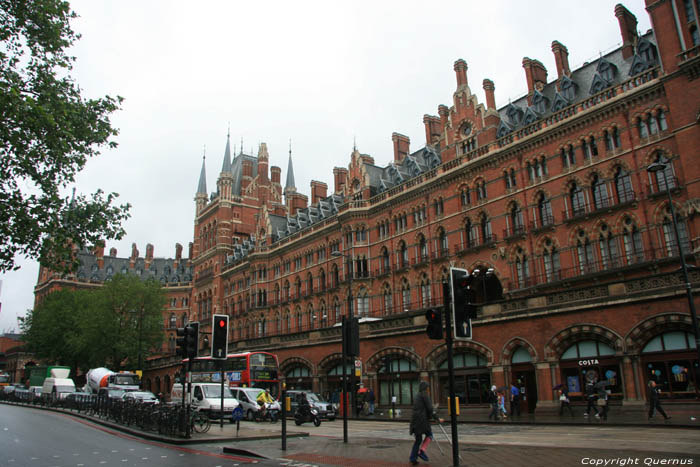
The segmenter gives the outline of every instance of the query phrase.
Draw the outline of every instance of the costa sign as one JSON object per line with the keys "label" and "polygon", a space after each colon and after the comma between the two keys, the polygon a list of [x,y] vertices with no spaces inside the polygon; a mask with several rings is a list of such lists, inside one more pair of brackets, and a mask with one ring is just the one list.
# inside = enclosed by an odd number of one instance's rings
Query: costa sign
{"label": "costa sign", "polygon": [[586,360],[579,360],[578,362],[579,366],[586,366],[599,365],[599,360],[597,359],[590,359]]}

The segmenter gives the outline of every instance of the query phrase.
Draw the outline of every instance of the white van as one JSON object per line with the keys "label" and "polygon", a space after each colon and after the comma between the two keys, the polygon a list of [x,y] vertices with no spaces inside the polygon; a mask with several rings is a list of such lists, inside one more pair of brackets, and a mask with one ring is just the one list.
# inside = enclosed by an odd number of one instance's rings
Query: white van
{"label": "white van", "polygon": [[49,401],[54,402],[65,398],[68,394],[76,391],[75,385],[72,379],[66,378],[45,378],[42,388],[42,398]]}
{"label": "white van", "polygon": [[[192,383],[191,401],[186,399],[185,403],[190,403],[196,410],[204,412],[211,418],[218,419],[221,414],[221,383]],[[239,406],[239,402],[235,399],[231,391],[228,387],[224,387],[224,417],[231,419],[233,410]],[[182,403],[182,385],[176,382],[173,386],[170,399],[172,403]]]}

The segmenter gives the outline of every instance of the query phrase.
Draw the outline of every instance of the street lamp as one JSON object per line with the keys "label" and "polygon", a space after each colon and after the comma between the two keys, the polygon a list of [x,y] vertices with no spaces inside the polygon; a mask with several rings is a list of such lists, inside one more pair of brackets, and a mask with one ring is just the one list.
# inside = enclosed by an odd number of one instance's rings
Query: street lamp
{"label": "street lamp", "polygon": [[[342,397],[343,409],[343,439],[346,444],[348,441],[347,414],[348,414],[349,405],[351,411],[354,406],[354,396],[350,404],[347,403],[347,377],[346,373],[347,357],[347,352],[345,338],[343,338],[342,351],[342,365],[343,387]],[[352,267],[350,261],[350,256],[342,253],[336,250],[331,253],[331,256],[336,257],[343,257],[348,265],[349,280],[348,283],[348,301],[346,313],[347,316],[343,319],[342,335],[345,336],[345,327],[350,319],[353,317],[352,302]],[[354,387],[354,376],[353,378],[353,389]],[[351,371],[354,371],[354,365]]]}
{"label": "street lamp", "polygon": [[671,191],[666,178],[666,174],[667,164],[660,162],[654,162],[647,167],[648,173],[662,173],[664,185],[667,191],[669,207],[671,213],[675,239],[678,247],[682,271],[685,284],[687,297],[692,321],[693,330],[696,346],[696,350],[698,354],[698,365],[700,365],[700,340],[697,317],[692,292],[691,286],[688,275],[688,271],[682,244],[681,244],[677,221],[671,195]]}

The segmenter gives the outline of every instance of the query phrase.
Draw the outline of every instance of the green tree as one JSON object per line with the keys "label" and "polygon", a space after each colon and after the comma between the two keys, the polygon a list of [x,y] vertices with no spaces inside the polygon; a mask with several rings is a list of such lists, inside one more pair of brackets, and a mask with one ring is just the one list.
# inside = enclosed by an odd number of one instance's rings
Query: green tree
{"label": "green tree", "polygon": [[127,364],[131,370],[138,366],[143,367],[143,362],[153,351],[158,352],[163,340],[163,322],[162,311],[166,301],[165,294],[159,282],[153,278],[143,281],[133,274],[117,274],[107,281],[102,288],[97,291],[99,315],[92,320],[89,334],[98,340],[94,345],[100,348],[95,351],[101,355],[101,359],[115,372]]}
{"label": "green tree", "polygon": [[79,87],[69,74],[75,58],[65,52],[80,37],[72,31],[69,21],[77,16],[63,0],[0,0],[0,206],[0,272],[18,268],[14,260],[17,254],[38,258],[42,264],[56,270],[74,270],[78,264],[71,248],[94,245],[101,239],[121,239],[125,233],[120,224],[129,217],[129,204],[118,206],[112,204],[118,195],[114,193],[106,195],[100,190],[88,197],[62,198],[59,192],[73,182],[76,174],[83,169],[88,158],[98,155],[100,146],[117,147],[112,139],[119,131],[111,126],[109,115],[118,109],[123,98],[106,96],[98,99],[84,99]]}
{"label": "green tree", "polygon": [[25,317],[20,318],[20,327],[27,350],[39,358],[55,364],[70,366],[74,372],[79,368],[84,368],[91,363],[91,354],[86,342],[86,336],[84,332],[84,323],[94,313],[95,295],[93,291],[64,289],[50,293],[32,310],[28,311]]}
{"label": "green tree", "polygon": [[38,357],[53,363],[71,366],[74,370],[105,366],[115,371],[125,367],[134,369],[152,353],[158,353],[163,340],[163,328],[162,311],[166,301],[165,294],[159,282],[153,279],[142,281],[136,276],[117,274],[100,288],[89,290],[59,290],[50,294],[23,318],[20,318],[20,326],[27,349]]}

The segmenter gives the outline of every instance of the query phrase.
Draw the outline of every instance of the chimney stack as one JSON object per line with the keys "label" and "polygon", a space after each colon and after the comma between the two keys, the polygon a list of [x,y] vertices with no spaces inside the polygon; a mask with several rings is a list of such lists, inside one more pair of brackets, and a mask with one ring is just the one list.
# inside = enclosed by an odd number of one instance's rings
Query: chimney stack
{"label": "chimney stack", "polygon": [[394,162],[400,163],[410,152],[410,138],[404,135],[395,132],[391,134],[394,147]]}
{"label": "chimney stack", "polygon": [[348,173],[347,169],[340,167],[336,167],[333,169],[334,179],[334,193],[340,193],[344,191]]}
{"label": "chimney stack", "polygon": [[113,247],[111,248],[110,249],[109,256],[114,257],[118,256],[117,255],[117,249]]}
{"label": "chimney stack", "polygon": [[312,180],[311,183],[311,198],[312,196],[311,203],[312,205],[318,203],[318,201],[327,197],[327,184],[323,182]]}
{"label": "chimney stack", "polygon": [[270,168],[271,176],[271,181],[276,184],[280,184],[281,182],[281,168],[277,166],[273,166]]}
{"label": "chimney stack", "polygon": [[458,90],[468,85],[467,80],[467,74],[466,74],[468,67],[466,62],[462,59],[458,59],[458,60],[454,62],[454,71],[456,72],[457,84]]}
{"label": "chimney stack", "polygon": [[487,109],[496,109],[495,98],[495,86],[493,82],[489,79],[483,79],[483,87],[486,97]]}
{"label": "chimney stack", "polygon": [[182,256],[182,252],[183,248],[181,244],[177,243],[176,244],[176,251],[175,256],[176,260],[181,260]]}
{"label": "chimney stack", "polygon": [[568,49],[564,45],[559,42],[555,40],[551,45],[551,49],[554,55],[557,71],[558,79],[561,79],[564,75],[569,76],[571,72],[568,60]]}
{"label": "chimney stack", "polygon": [[540,90],[543,88],[547,81],[547,70],[541,62],[524,56],[522,64],[525,71],[528,89],[528,94],[532,94],[535,89]]}
{"label": "chimney stack", "polygon": [[423,122],[425,127],[426,141],[426,145],[432,145],[435,137],[439,138],[441,134],[440,124],[440,120],[438,117],[425,114],[423,118]]}
{"label": "chimney stack", "polygon": [[614,11],[619,23],[623,42],[622,50],[623,58],[626,59],[634,55],[634,47],[636,43],[637,35],[637,19],[632,13],[621,4],[617,4]]}

